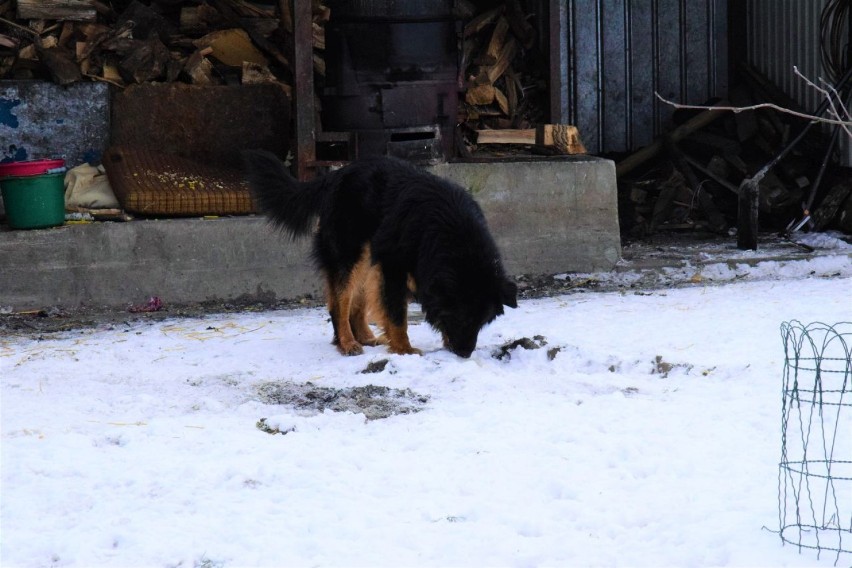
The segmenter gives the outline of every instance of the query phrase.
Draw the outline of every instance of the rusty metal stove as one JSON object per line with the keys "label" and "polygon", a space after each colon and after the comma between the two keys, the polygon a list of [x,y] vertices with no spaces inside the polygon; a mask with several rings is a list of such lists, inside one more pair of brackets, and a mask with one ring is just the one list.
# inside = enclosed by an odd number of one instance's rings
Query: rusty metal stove
{"label": "rusty metal stove", "polygon": [[328,0],[332,15],[326,29],[326,81],[321,91],[322,109],[322,131],[319,140],[341,138],[341,133],[351,141],[350,156],[391,155],[422,163],[433,163],[445,160],[453,154],[458,98],[458,21],[453,15],[453,0]]}

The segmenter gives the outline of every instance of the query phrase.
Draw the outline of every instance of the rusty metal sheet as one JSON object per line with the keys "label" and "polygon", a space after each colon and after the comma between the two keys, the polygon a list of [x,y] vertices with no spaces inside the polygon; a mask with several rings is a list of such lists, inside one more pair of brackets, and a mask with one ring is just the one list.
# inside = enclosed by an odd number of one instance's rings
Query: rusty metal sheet
{"label": "rusty metal sheet", "polygon": [[240,167],[240,150],[248,148],[260,148],[269,150],[283,157],[289,148],[289,99],[282,89],[275,85],[193,86],[182,84],[145,84],[129,87],[113,97],[111,129],[111,144],[135,147],[150,147],[163,152],[205,163]]}

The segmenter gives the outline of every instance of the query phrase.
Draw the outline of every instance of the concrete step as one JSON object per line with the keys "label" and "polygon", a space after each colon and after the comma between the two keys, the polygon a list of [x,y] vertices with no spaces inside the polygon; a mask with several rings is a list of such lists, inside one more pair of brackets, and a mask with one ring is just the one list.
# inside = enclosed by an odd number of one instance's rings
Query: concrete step
{"label": "concrete step", "polygon": [[[0,225],[0,308],[16,311],[54,306],[62,308],[97,307],[123,307],[155,296],[172,305],[214,301],[260,302],[269,304],[311,296],[321,298],[321,282],[309,258],[309,240],[292,242],[269,226],[261,216],[209,219],[185,218],[68,224],[55,229],[13,231]],[[614,163],[595,157],[570,158],[434,165],[433,172],[466,186],[482,206],[510,274],[551,274],[563,272],[588,272],[612,269],[621,257]]]}

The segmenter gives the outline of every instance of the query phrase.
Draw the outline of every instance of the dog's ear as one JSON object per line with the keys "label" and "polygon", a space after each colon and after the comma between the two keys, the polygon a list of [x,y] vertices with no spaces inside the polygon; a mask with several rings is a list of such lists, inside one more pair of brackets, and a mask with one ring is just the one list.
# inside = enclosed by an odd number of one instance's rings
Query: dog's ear
{"label": "dog's ear", "polygon": [[515,283],[508,280],[504,280],[501,287],[501,301],[503,304],[512,308],[517,308],[517,286]]}

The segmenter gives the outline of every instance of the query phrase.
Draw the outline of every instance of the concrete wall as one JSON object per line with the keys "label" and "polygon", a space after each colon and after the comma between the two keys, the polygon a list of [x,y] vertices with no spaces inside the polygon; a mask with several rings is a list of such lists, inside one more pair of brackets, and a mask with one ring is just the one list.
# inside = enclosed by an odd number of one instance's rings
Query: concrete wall
{"label": "concrete wall", "polygon": [[[54,306],[73,308],[83,306],[126,306],[156,296],[171,305],[214,300],[252,300],[271,302],[321,293],[321,283],[308,257],[310,240],[293,243],[257,216],[205,220],[197,219],[140,220],[123,223],[104,222],[42,230],[14,231],[0,225],[0,307],[20,310]],[[615,174],[613,162],[595,158],[476,164],[442,164],[432,170],[469,188],[482,206],[510,274],[550,274],[611,269],[620,257]]]}
{"label": "concrete wall", "polygon": [[510,274],[553,274],[563,272],[587,272],[611,269],[620,258],[621,250],[617,208],[617,188],[613,161],[583,156],[548,160],[523,160],[483,163],[461,163],[441,164],[430,168],[434,173],[452,180],[469,189],[483,208]]}

